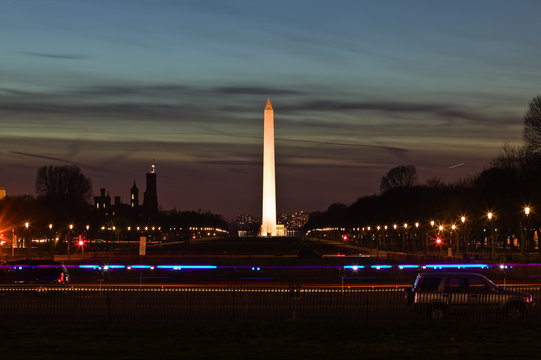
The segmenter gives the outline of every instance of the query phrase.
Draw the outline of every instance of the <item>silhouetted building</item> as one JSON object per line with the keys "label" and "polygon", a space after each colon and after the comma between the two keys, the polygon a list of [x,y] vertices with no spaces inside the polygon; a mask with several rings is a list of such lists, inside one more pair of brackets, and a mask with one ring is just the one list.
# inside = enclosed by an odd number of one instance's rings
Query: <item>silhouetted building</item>
{"label": "silhouetted building", "polygon": [[136,208],[139,206],[139,202],[138,195],[139,191],[134,180],[133,186],[132,187],[130,191],[130,207],[132,208]]}
{"label": "silhouetted building", "polygon": [[156,179],[155,164],[152,164],[152,168],[151,172],[146,174],[146,190],[144,196],[143,207],[146,213],[152,214],[153,213],[157,213],[158,209],[157,192]]}
{"label": "silhouetted building", "polygon": [[95,196],[94,199],[94,208],[99,211],[104,212],[108,212],[109,209],[111,205],[111,199],[109,194],[106,195],[106,189],[101,187],[100,192],[100,196]]}

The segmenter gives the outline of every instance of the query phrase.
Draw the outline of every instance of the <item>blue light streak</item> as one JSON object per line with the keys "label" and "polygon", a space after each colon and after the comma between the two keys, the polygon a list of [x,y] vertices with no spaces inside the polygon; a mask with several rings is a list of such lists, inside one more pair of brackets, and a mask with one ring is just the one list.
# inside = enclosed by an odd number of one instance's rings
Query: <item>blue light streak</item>
{"label": "blue light streak", "polygon": [[490,267],[486,264],[434,264],[430,264],[425,266],[428,268],[437,269],[457,268],[458,269],[477,268],[481,268],[481,269]]}
{"label": "blue light streak", "polygon": [[102,268],[100,266],[96,265],[79,265],[79,268],[84,269],[91,269],[96,270],[94,269]]}
{"label": "blue light streak", "polygon": [[131,268],[134,269],[149,269],[152,267],[149,265],[131,265]]}
{"label": "blue light streak", "polygon": [[[156,267],[159,269],[180,270],[186,269],[193,270],[205,270],[209,269],[214,270],[212,269],[217,269],[217,266],[211,265],[157,265]],[[132,266],[132,268],[134,267],[136,266]]]}
{"label": "blue light streak", "polygon": [[[401,269],[399,270],[410,269],[429,269],[433,270],[454,269],[487,269],[491,268],[510,269],[514,267],[509,264],[430,264],[423,265],[405,264],[394,265],[382,264],[368,266],[360,265],[354,265],[332,266],[327,265],[319,266],[265,266],[264,269],[280,270],[297,269],[302,270],[321,269],[351,270],[355,271],[369,268],[378,270]],[[110,270],[114,269],[125,270],[137,269],[150,270],[158,269],[163,270],[200,270],[243,269],[255,271],[261,271],[264,267],[258,266],[241,265],[237,266],[226,265],[222,266],[210,265],[184,265],[180,264],[162,265],[107,265],[86,264],[82,265],[66,265],[66,267],[77,267],[81,269],[98,270]],[[13,267],[15,269],[22,269],[30,265],[18,265]],[[537,266],[540,264],[520,264],[520,266]]]}
{"label": "blue light streak", "polygon": [[421,267],[418,265],[399,265],[399,269],[415,269]]}
{"label": "blue light streak", "polygon": [[342,268],[346,269],[350,269],[355,271],[359,269],[364,269],[365,267],[366,266],[358,265],[346,265]]}

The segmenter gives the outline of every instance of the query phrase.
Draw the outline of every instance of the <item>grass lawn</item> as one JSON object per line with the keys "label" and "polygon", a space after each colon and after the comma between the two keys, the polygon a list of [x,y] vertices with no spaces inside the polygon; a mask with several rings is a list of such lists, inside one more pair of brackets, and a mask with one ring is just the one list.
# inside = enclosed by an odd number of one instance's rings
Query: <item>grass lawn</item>
{"label": "grass lawn", "polygon": [[287,322],[282,323],[244,324],[238,323],[182,324],[174,326],[132,324],[126,325],[16,323],[0,323],[0,349],[3,359],[219,359],[384,359],[390,358],[407,359],[476,359],[511,358],[515,359],[537,357],[541,350],[541,323],[533,322],[450,322],[374,323],[358,325]]}

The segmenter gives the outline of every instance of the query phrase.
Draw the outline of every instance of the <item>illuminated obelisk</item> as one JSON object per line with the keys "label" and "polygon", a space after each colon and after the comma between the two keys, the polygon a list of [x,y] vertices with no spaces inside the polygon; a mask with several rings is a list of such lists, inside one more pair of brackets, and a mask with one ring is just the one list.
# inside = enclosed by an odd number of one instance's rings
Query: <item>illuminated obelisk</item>
{"label": "illuminated obelisk", "polygon": [[262,210],[262,215],[261,236],[277,236],[276,225],[276,204],[275,181],[275,167],[274,124],[274,112],[269,98],[267,101],[264,113],[264,138],[263,161],[263,187]]}

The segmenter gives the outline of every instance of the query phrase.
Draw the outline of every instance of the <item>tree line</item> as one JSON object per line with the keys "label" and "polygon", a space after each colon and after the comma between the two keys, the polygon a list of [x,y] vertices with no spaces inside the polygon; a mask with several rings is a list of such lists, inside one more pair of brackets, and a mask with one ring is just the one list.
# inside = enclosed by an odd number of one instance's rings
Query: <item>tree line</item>
{"label": "tree line", "polygon": [[[315,212],[311,214],[305,229],[332,227],[356,227],[368,225],[387,224],[436,220],[446,224],[460,223],[460,217],[465,216],[473,232],[486,230],[488,219],[486,215],[490,210],[494,215],[494,225],[500,228],[499,236],[521,236],[527,226],[535,230],[539,222],[541,209],[541,96],[537,96],[530,101],[524,117],[524,142],[519,145],[503,144],[499,155],[490,161],[489,167],[480,173],[453,183],[447,183],[437,178],[427,179],[424,184],[419,183],[417,171],[414,165],[398,166],[391,169],[382,178],[380,184],[380,193],[360,198],[349,206],[338,203],[330,205],[326,211]],[[525,207],[530,207],[532,211],[527,217],[524,211]]]}
{"label": "tree line", "polygon": [[[35,184],[36,196],[28,195],[7,197],[0,201],[0,230],[6,231],[12,228],[19,229],[28,221],[32,229],[32,237],[51,237],[49,224],[51,224],[55,233],[64,235],[69,231],[69,224],[76,224],[78,233],[82,233],[82,226],[87,237],[102,237],[106,235],[99,233],[103,228],[108,229],[114,226],[117,231],[125,232],[128,227],[142,226],[146,225],[163,228],[164,232],[170,228],[209,227],[227,229],[227,222],[220,216],[209,212],[183,211],[172,210],[159,212],[155,214],[147,214],[142,209],[134,210],[127,206],[116,211],[107,213],[94,208],[91,204],[92,198],[92,184],[90,179],[84,175],[79,167],[72,165],[54,166],[50,165],[41,167],[37,170]],[[87,224],[90,230],[86,230]]]}

